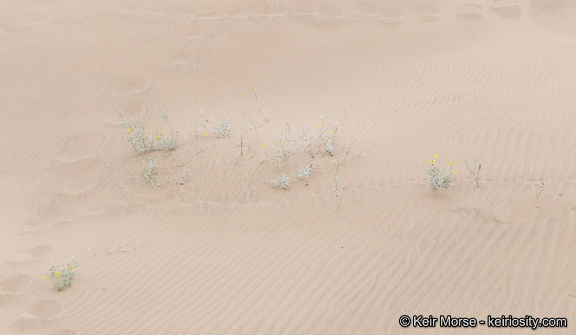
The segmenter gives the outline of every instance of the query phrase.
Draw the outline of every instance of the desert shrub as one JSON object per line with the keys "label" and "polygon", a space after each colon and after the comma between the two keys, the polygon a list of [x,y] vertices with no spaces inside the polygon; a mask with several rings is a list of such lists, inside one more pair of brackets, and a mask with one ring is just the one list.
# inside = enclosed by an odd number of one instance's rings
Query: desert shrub
{"label": "desert shrub", "polygon": [[[71,287],[72,281],[76,272],[77,263],[75,262],[74,257],[70,257],[70,262],[65,265],[60,265],[57,261],[50,269],[50,276],[52,280],[53,284],[53,289],[59,292],[69,287]],[[43,279],[47,280],[47,275],[44,273]]]}
{"label": "desert shrub", "polygon": [[168,135],[161,129],[157,129],[157,122],[154,122],[155,132],[151,133],[147,132],[145,123],[133,124],[127,118],[124,111],[116,104],[116,111],[122,121],[121,131],[122,131],[125,144],[139,154],[143,154],[155,151],[170,151],[175,149],[179,138],[178,132],[173,129],[168,117],[161,107],[159,111],[168,127],[170,129]]}
{"label": "desert shrub", "polygon": [[[441,156],[437,153],[431,161],[430,160],[431,165],[428,169],[427,173],[429,177],[427,181],[430,186],[433,190],[437,190],[441,188],[448,189],[451,185],[454,179],[454,175],[458,172],[455,170],[453,168],[451,172],[449,169],[443,169],[437,165],[439,165],[437,159]],[[454,158],[450,164],[452,168],[457,161]]]}

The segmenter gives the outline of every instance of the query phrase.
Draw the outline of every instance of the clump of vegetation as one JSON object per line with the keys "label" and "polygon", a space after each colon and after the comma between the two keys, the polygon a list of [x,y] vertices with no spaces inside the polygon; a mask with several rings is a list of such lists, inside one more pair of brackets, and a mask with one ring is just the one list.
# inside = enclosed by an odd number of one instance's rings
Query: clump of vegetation
{"label": "clump of vegetation", "polygon": [[142,167],[143,173],[142,180],[145,182],[150,182],[152,186],[160,186],[160,181],[157,175],[161,165],[157,162],[156,163],[155,159],[150,156],[143,160],[144,164],[143,169]]}
{"label": "clump of vegetation", "polygon": [[310,176],[310,174],[312,170],[312,164],[308,164],[307,166],[301,168],[298,173],[297,175],[300,180],[304,180],[306,183],[306,185],[308,185],[308,181],[307,180]]}
{"label": "clump of vegetation", "polygon": [[476,183],[477,187],[479,187],[479,176],[481,169],[481,165],[475,158],[470,162],[469,163],[468,158],[464,158],[464,161],[467,167],[468,171],[473,178]]}
{"label": "clump of vegetation", "polygon": [[139,154],[143,154],[155,151],[170,151],[175,149],[179,138],[178,132],[174,130],[167,115],[166,115],[161,107],[159,111],[170,130],[168,134],[167,134],[157,127],[157,122],[154,122],[155,132],[150,134],[146,130],[146,125],[142,123],[134,125],[126,118],[125,113],[117,104],[116,106],[116,110],[122,121],[122,125],[121,130],[123,134],[124,140],[127,146],[132,147],[135,152]]}
{"label": "clump of vegetation", "polygon": [[[312,159],[316,155],[327,156],[325,155],[335,156],[337,151],[337,145],[338,135],[340,128],[340,121],[330,122],[328,115],[320,115],[321,122],[316,129],[318,129],[313,135],[308,135],[308,131],[306,128],[302,128],[302,132],[300,138],[305,144],[304,148],[308,150]],[[347,116],[347,111],[345,110],[345,115],[344,120]]]}
{"label": "clump of vegetation", "polygon": [[284,174],[286,173],[282,173],[282,177],[280,181],[276,180],[272,181],[272,187],[276,188],[283,187],[281,188],[286,189],[288,188],[290,183],[290,179]]}
{"label": "clump of vegetation", "polygon": [[294,155],[299,149],[297,141],[292,135],[289,124],[285,129],[279,129],[280,134],[277,138],[269,139],[276,148],[277,152],[276,158],[279,163],[283,163],[286,165],[288,165],[290,157]]}
{"label": "clump of vegetation", "polygon": [[453,176],[458,173],[454,168],[454,164],[457,162],[454,158],[450,164],[453,169],[451,171],[448,169],[445,170],[440,167],[437,160],[440,156],[439,154],[435,154],[434,159],[430,160],[431,165],[427,171],[429,178],[427,181],[432,189],[435,190],[442,188],[448,189],[453,181],[455,177]]}
{"label": "clump of vegetation", "polygon": [[[71,287],[72,281],[76,272],[77,263],[75,262],[74,257],[70,257],[70,262],[65,265],[60,265],[57,261],[50,269],[50,276],[53,282],[53,289],[59,292],[69,287]],[[43,279],[47,280],[47,274],[43,274]]]}

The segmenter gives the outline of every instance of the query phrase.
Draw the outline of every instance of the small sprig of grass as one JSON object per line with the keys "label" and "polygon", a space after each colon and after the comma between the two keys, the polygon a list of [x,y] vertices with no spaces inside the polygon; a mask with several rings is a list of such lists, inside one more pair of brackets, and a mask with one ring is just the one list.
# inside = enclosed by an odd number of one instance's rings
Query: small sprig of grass
{"label": "small sprig of grass", "polygon": [[458,173],[454,168],[454,164],[457,162],[454,158],[451,163],[452,171],[448,170],[445,170],[438,166],[439,164],[437,160],[440,156],[439,154],[435,154],[433,159],[430,161],[431,165],[428,169],[427,173],[429,177],[427,181],[432,189],[435,191],[441,188],[448,189],[451,185],[451,183],[454,179],[454,175]]}
{"label": "small sprig of grass", "polygon": [[539,208],[540,201],[541,195],[544,190],[545,184],[545,180],[542,180],[542,181],[538,187],[535,187],[533,184],[532,187],[536,193],[536,199],[537,201],[536,208]]}
{"label": "small sprig of grass", "polygon": [[476,183],[477,187],[479,187],[479,177],[481,169],[481,163],[477,162],[476,158],[473,158],[471,162],[468,161],[468,158],[464,158],[464,161],[467,167],[468,171],[473,178]]}
{"label": "small sprig of grass", "polygon": [[[74,257],[70,257],[70,262],[65,265],[60,265],[57,261],[50,269],[50,276],[53,282],[53,289],[59,292],[63,291],[66,287],[71,287],[72,281],[76,272],[77,263],[75,262]],[[47,275],[45,273],[42,278],[45,280],[47,279]]]}

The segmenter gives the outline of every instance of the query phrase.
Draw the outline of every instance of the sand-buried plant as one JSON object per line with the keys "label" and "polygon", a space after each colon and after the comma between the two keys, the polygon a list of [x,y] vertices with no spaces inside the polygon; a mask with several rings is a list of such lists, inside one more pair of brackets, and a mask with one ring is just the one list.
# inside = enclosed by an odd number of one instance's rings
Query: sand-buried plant
{"label": "sand-buried plant", "polygon": [[[65,265],[60,265],[57,261],[50,269],[50,276],[52,280],[53,284],[53,289],[58,292],[62,291],[67,288],[71,287],[73,279],[76,273],[77,263],[73,257],[71,257],[69,262]],[[49,277],[45,273],[42,278],[45,280]]]}
{"label": "sand-buried plant", "polygon": [[537,186],[532,185],[533,190],[536,192],[536,198],[537,202],[536,204],[536,208],[539,208],[541,196],[544,190],[545,184],[545,179],[543,179],[540,184],[536,187]]}

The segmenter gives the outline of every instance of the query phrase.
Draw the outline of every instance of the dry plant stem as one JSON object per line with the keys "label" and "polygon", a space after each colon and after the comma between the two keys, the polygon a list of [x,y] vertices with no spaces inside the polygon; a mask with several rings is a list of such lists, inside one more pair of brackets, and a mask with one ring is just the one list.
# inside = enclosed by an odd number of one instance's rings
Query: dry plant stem
{"label": "dry plant stem", "polygon": [[[471,168],[466,158],[464,161],[468,169],[468,170],[473,177],[476,183],[477,187],[479,187],[479,176],[481,169],[481,164],[478,164],[478,172],[476,175],[475,166],[474,166]],[[474,159],[474,165],[476,162],[475,157]]]}
{"label": "dry plant stem", "polygon": [[532,185],[533,188],[536,192],[537,204],[536,208],[539,208],[539,203],[540,197],[544,189],[545,182],[544,179],[541,183],[541,186],[537,189]]}
{"label": "dry plant stem", "polygon": [[124,158],[126,150],[128,150],[128,148],[126,148],[123,153],[122,158],[122,160],[123,166],[127,174],[134,179],[136,179],[136,177],[132,176],[128,171],[126,167]]}

